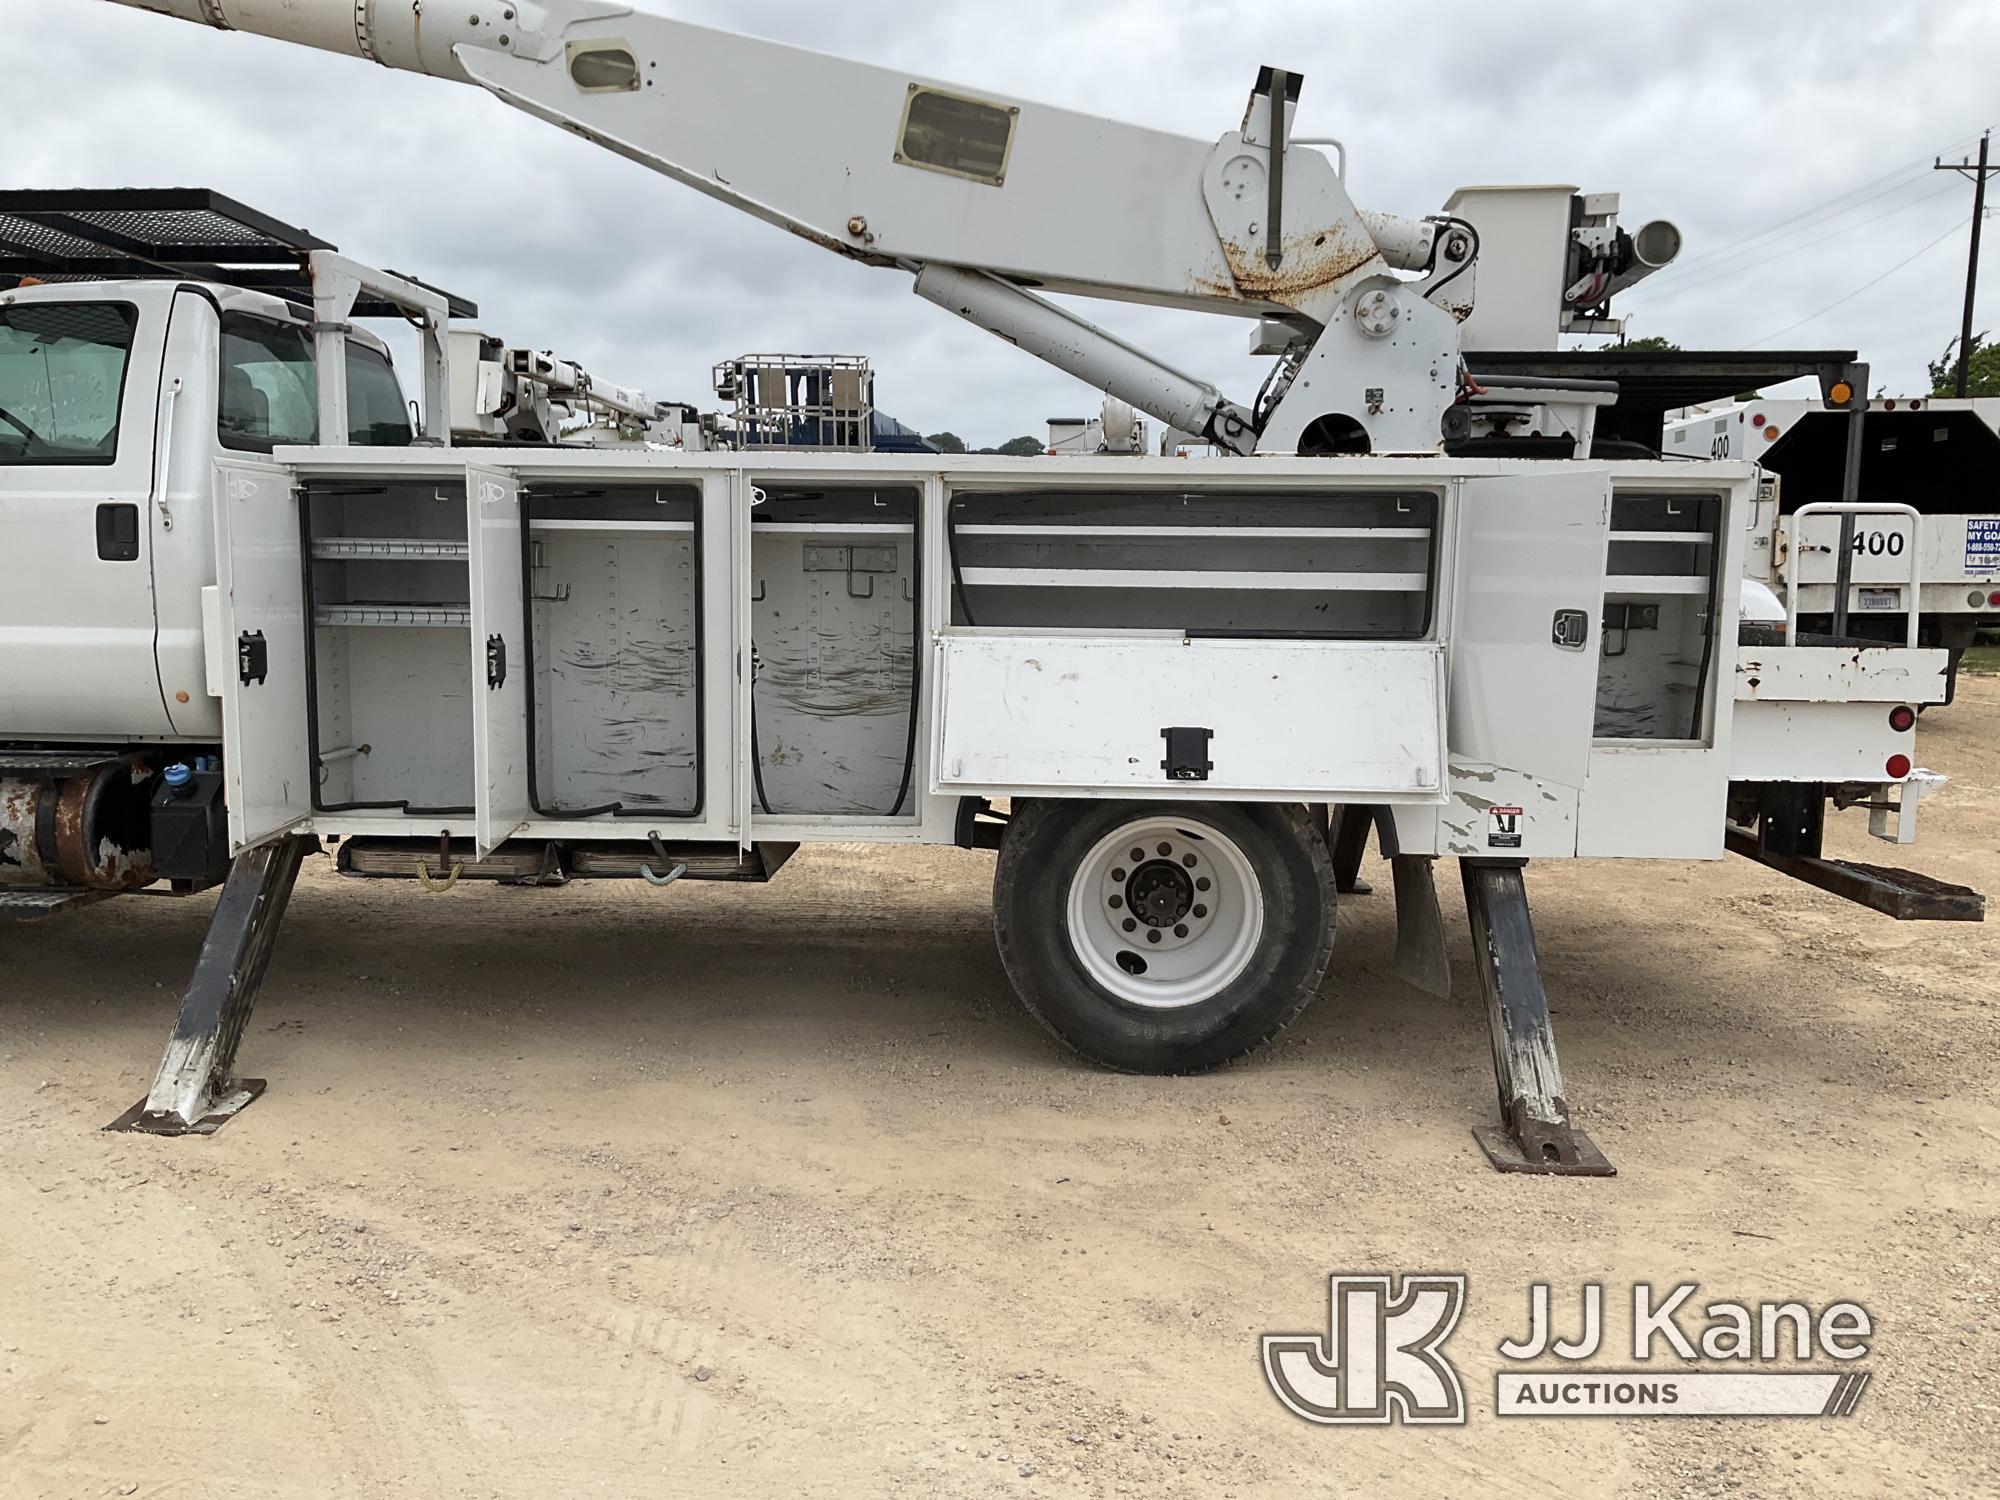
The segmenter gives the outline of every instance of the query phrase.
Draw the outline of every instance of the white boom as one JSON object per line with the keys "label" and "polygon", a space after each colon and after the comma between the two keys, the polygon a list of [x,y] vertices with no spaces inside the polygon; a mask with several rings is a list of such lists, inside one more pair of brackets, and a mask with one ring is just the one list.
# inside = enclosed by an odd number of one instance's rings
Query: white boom
{"label": "white boom", "polygon": [[[483,87],[509,103],[843,255],[916,273],[920,293],[1108,393],[1235,451],[1435,451],[1444,412],[1460,398],[1459,323],[1472,311],[1479,233],[1462,219],[1358,212],[1329,157],[1291,134],[1300,76],[1265,68],[1240,126],[1210,141],[960,87],[590,0],[466,0],[447,9],[376,0],[116,0],[196,23],[245,31]],[[1030,293],[1027,288],[1273,320],[1286,360],[1254,410]],[[1627,235],[1558,244],[1565,271],[1612,279],[1646,272]],[[749,84],[783,116],[771,128],[743,129],[740,106]]]}

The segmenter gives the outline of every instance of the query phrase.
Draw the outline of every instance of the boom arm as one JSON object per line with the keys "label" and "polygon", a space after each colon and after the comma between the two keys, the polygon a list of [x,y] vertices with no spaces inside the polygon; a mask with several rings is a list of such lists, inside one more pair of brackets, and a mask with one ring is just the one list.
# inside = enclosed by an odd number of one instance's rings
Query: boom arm
{"label": "boom arm", "polygon": [[[1443,228],[1452,221],[1358,212],[1328,157],[1289,138],[1299,78],[1267,68],[1241,126],[1212,142],[992,94],[587,0],[118,0],[200,24],[247,31],[483,87],[507,102],[845,256],[914,272],[924,295],[1173,425],[1249,453],[1283,401],[1294,406],[1275,433],[1286,447],[1332,413],[1360,428],[1376,451],[1434,448],[1442,412],[1457,397],[1458,323],[1471,310],[1476,236]],[[1277,398],[1256,412],[1025,290],[1029,288],[1273,320],[1291,354]],[[1399,280],[1391,269],[1430,272],[1426,281]]]}

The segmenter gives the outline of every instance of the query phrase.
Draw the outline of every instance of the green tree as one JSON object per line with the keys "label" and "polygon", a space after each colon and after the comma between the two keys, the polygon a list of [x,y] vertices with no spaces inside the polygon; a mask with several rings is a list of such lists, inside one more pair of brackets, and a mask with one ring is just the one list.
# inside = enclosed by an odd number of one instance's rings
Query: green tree
{"label": "green tree", "polygon": [[1679,352],[1682,346],[1661,336],[1648,336],[1643,338],[1622,340],[1616,347],[1620,352]]}
{"label": "green tree", "polygon": [[943,431],[926,437],[925,441],[941,453],[962,454],[968,450],[963,439],[953,432]]}
{"label": "green tree", "polygon": [[[1967,394],[1971,396],[2000,396],[2000,344],[1991,343],[1988,332],[1980,332],[1973,335],[1970,346]],[[1957,366],[1958,340],[1954,338],[1939,359],[1929,365],[1933,397],[1951,397],[1957,395]]]}
{"label": "green tree", "polygon": [[991,451],[1000,456],[1040,456],[1046,452],[1046,445],[1041,439],[1024,435],[1007,441]]}

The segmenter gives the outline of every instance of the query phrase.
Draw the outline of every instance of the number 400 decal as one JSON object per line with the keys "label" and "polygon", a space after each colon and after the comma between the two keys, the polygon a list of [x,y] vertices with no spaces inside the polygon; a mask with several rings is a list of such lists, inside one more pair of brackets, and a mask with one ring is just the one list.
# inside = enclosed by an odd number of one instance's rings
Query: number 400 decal
{"label": "number 400 decal", "polygon": [[1899,557],[1904,553],[1907,543],[1905,535],[1899,532],[1878,531],[1856,532],[1853,543],[1853,551],[1858,556],[1880,556]]}

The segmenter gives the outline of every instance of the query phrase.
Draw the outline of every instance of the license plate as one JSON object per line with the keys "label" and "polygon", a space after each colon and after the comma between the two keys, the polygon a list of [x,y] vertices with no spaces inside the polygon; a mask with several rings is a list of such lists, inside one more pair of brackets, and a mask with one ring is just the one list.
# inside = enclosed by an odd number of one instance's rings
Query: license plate
{"label": "license plate", "polygon": [[1900,589],[1867,589],[1860,589],[1860,608],[1864,610],[1900,610]]}

